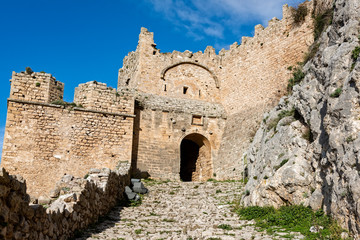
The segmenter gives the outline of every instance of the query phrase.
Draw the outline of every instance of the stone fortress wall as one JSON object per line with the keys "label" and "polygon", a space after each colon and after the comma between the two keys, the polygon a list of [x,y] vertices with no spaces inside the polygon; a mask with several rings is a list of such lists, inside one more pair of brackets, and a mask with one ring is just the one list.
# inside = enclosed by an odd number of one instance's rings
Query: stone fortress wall
{"label": "stone fortress wall", "polygon": [[[81,84],[76,88],[74,100],[76,107],[50,104],[55,100],[62,99],[64,85],[48,74],[40,73],[14,73],[8,105],[8,117],[6,127],[2,159],[2,165],[12,174],[21,174],[27,179],[29,192],[34,196],[47,195],[50,188],[64,173],[80,176],[85,175],[88,169],[105,167],[114,168],[118,162],[131,162],[133,172],[157,178],[161,178],[203,181],[210,178],[225,179],[241,178],[243,170],[241,156],[258,124],[264,111],[274,106],[279,98],[286,93],[287,80],[292,76],[287,66],[292,66],[301,61],[308,48],[313,42],[313,21],[309,13],[303,24],[294,24],[290,7],[283,6],[283,20],[271,19],[268,27],[256,26],[254,38],[244,37],[240,46],[235,42],[228,50],[221,50],[217,55],[214,48],[208,46],[204,52],[193,53],[189,51],[168,53],[161,53],[154,42],[153,34],[142,28],[137,49],[124,58],[123,66],[119,71],[118,91],[95,81]],[[310,14],[313,9],[313,2],[305,2]]]}
{"label": "stone fortress wall", "polygon": [[134,137],[137,141],[134,145],[137,149],[137,154],[133,156],[133,162],[141,172],[148,172],[153,177],[165,179],[171,179],[180,180],[181,165],[185,163],[181,155],[181,146],[183,138],[196,142],[199,146],[199,156],[204,151],[209,152],[197,159],[196,171],[192,179],[194,181],[203,181],[213,177],[219,169],[215,160],[219,150],[221,139],[226,120],[226,114],[222,105],[217,103],[205,102],[197,100],[192,100],[163,97],[153,94],[142,93],[137,99],[141,105],[137,107],[136,112],[138,122],[134,128]]}
{"label": "stone fortress wall", "polygon": [[[8,110],[1,165],[12,173],[20,174],[27,180],[29,192],[34,196],[48,195],[51,188],[64,173],[80,176],[84,176],[90,168],[98,168],[107,167],[113,169],[120,161],[131,162],[133,120],[135,116],[133,115],[134,99],[129,97],[119,96],[112,90],[108,89],[105,84],[100,84],[89,83],[80,85],[77,89],[75,100],[88,108],[68,106],[68,107],[52,104],[53,100],[62,99],[64,85],[49,74],[39,73],[13,73],[11,81],[11,92],[8,101]],[[90,104],[86,102],[84,96],[91,100],[94,95],[102,102],[94,101]]]}
{"label": "stone fortress wall", "polygon": [[[153,34],[142,27],[137,49],[124,58],[124,65],[119,71],[118,89],[134,89],[140,95],[145,93],[155,95],[159,98],[172,98],[187,100],[196,100],[204,103],[214,103],[222,105],[226,114],[226,121],[216,120],[218,124],[216,140],[209,140],[215,150],[211,153],[214,170],[213,174],[217,179],[239,178],[243,171],[242,154],[248,146],[252,135],[256,130],[264,112],[274,106],[277,102],[286,92],[287,81],[291,76],[291,72],[288,67],[293,66],[302,61],[305,54],[313,41],[313,20],[310,13],[303,23],[298,25],[294,24],[291,8],[286,5],[283,8],[283,19],[279,20],[275,18],[269,21],[269,26],[265,28],[260,25],[255,26],[255,37],[243,37],[241,45],[235,43],[230,46],[230,50],[221,50],[217,55],[214,48],[208,46],[204,52],[193,53],[189,51],[182,52],[162,53],[156,47]],[[169,126],[176,126],[180,129],[187,129],[186,134],[200,132],[200,127],[190,129],[192,114],[207,115],[203,110],[190,114],[186,102],[180,114],[170,114],[175,111],[168,103],[158,108],[159,113],[144,112],[140,122],[141,130],[139,137],[140,149],[138,159],[139,167],[151,173],[160,172],[159,177],[168,176],[167,171],[164,176],[164,167],[158,169],[158,165],[167,166],[173,173],[177,173],[179,160],[173,161],[169,165],[167,161],[179,158],[179,137],[170,144],[169,139],[163,128],[170,130]],[[201,135],[207,136],[216,129],[205,127],[201,129]],[[309,12],[313,11],[313,2],[305,2]],[[162,120],[168,118],[174,120],[176,124],[167,123]],[[165,146],[166,151],[159,150],[158,145]],[[150,166],[157,162],[152,170]],[[169,151],[174,152],[170,158]],[[157,121],[159,124],[151,124]]]}

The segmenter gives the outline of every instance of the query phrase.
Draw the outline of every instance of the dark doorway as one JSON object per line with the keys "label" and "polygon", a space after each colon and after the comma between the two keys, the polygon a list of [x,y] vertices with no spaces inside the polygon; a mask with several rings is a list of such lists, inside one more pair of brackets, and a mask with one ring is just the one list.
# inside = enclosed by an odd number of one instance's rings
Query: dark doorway
{"label": "dark doorway", "polygon": [[190,140],[184,139],[181,144],[181,156],[180,173],[180,177],[182,181],[192,181],[192,176],[195,171],[196,171],[196,162],[198,158],[199,154],[199,146],[194,142]]}
{"label": "dark doorway", "polygon": [[212,177],[213,171],[211,157],[211,151],[210,142],[201,134],[194,133],[186,136],[182,141],[180,145],[180,179],[183,181],[205,181]]}

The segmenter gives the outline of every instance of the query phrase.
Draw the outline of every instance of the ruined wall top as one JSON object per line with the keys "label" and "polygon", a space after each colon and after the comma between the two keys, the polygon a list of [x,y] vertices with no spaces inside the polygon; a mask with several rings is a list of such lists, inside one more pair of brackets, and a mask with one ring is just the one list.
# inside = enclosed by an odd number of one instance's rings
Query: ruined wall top
{"label": "ruined wall top", "polygon": [[50,103],[53,101],[63,98],[64,83],[57,81],[52,75],[47,73],[31,72],[23,72],[19,73],[13,72],[12,75],[11,83],[10,98],[19,100],[39,102],[46,103]]}
{"label": "ruined wall top", "polygon": [[[223,49],[217,54],[214,48],[209,45],[203,52],[199,51],[194,53],[188,50],[183,52],[175,51],[171,53],[161,53],[154,42],[154,35],[145,28],[141,28],[137,49],[124,58],[123,66],[119,71],[118,88],[133,88],[139,91],[154,94],[161,96],[205,101],[223,104],[229,113],[236,113],[254,102],[265,101],[270,98],[275,98],[269,102],[277,100],[286,93],[284,80],[292,75],[286,68],[300,62],[310,46],[313,42],[313,20],[310,14],[306,16],[305,21],[300,24],[294,24],[293,13],[293,8],[287,5],[283,5],[283,19],[272,18],[266,28],[261,25],[255,26],[255,33],[253,37],[243,37],[240,45],[236,42],[230,46],[229,50]],[[314,6],[313,2],[302,3],[312,14]]]}
{"label": "ruined wall top", "polygon": [[111,87],[108,87],[105,83],[101,83],[96,81],[89,81],[91,82],[84,83],[75,88],[74,101],[77,105],[80,105],[85,108],[109,112],[117,113],[134,114],[134,98],[130,96],[124,96],[124,93],[119,92],[115,89]]}

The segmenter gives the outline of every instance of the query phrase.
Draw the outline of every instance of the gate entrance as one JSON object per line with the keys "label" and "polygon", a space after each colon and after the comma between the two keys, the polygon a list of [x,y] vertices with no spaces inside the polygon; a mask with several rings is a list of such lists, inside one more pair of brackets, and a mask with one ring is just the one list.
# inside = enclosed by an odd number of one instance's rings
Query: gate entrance
{"label": "gate entrance", "polygon": [[182,140],[180,148],[181,148],[180,177],[181,181],[205,181],[211,178],[213,172],[212,167],[211,154],[211,150],[210,143],[203,135],[194,133],[187,136]]}

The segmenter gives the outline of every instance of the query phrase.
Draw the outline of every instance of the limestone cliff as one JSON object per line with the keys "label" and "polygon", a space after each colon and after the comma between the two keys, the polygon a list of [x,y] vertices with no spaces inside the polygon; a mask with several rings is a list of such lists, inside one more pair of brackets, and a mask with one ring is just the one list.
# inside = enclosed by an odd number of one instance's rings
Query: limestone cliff
{"label": "limestone cliff", "polygon": [[334,11],[332,23],[321,35],[316,46],[318,50],[314,57],[303,67],[304,77],[303,81],[294,87],[291,95],[282,98],[279,104],[271,111],[265,115],[260,128],[257,132],[251,145],[243,159],[247,167],[248,182],[243,200],[245,205],[269,205],[278,206],[286,204],[303,204],[308,205],[315,209],[322,208],[329,214],[335,217],[342,227],[349,229],[355,236],[359,236],[360,230],[360,165],[359,161],[360,145],[360,107],[359,103],[360,95],[360,61],[355,49],[359,51],[360,15],[360,0],[337,0],[334,4]]}

